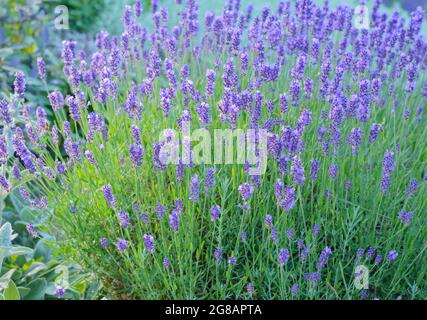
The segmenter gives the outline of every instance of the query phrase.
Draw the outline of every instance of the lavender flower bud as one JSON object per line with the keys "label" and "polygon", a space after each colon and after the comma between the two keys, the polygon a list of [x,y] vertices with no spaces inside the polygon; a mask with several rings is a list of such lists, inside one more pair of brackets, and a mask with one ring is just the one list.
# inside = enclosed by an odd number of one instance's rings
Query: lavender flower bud
{"label": "lavender flower bud", "polygon": [[129,146],[129,152],[131,160],[134,165],[134,166],[138,168],[142,166],[142,163],[144,151],[142,147],[139,144],[135,143]]}
{"label": "lavender flower bud", "polygon": [[194,202],[198,202],[199,201],[200,183],[198,179],[197,175],[193,175],[190,182],[190,195],[189,200]]}
{"label": "lavender flower bud", "polygon": [[62,94],[58,91],[53,91],[55,92],[51,92],[48,97],[51,105],[54,111],[57,112],[58,112],[59,109],[63,107],[64,103],[64,99]]}
{"label": "lavender flower bud", "polygon": [[129,245],[127,241],[123,239],[118,239],[117,244],[116,242],[116,247],[119,252],[125,252],[128,248]]}
{"label": "lavender flower bud", "polygon": [[14,88],[14,92],[16,96],[20,99],[24,99],[25,89],[26,85],[25,80],[25,76],[23,72],[19,71],[15,73]]}
{"label": "lavender flower bud", "polygon": [[167,212],[167,208],[163,206],[161,202],[159,202],[156,207],[156,215],[159,219],[163,218],[164,214]]}
{"label": "lavender flower bud", "polygon": [[217,263],[219,263],[222,259],[222,252],[221,248],[216,248],[214,252],[214,257]]}
{"label": "lavender flower bud", "polygon": [[272,227],[273,223],[273,219],[271,215],[266,215],[265,220],[265,225],[266,229],[270,229]]}
{"label": "lavender flower bud", "polygon": [[153,254],[155,250],[155,246],[154,237],[150,234],[144,234],[143,239],[144,245],[146,249],[149,253]]}
{"label": "lavender flower bud", "polygon": [[321,253],[319,257],[319,259],[316,266],[319,271],[322,270],[325,265],[328,261],[329,257],[332,252],[330,248],[326,247],[325,247]]}
{"label": "lavender flower bud", "polygon": [[398,216],[400,220],[403,224],[408,225],[411,221],[413,217],[414,213],[412,212],[408,212],[404,210],[403,210],[398,213]]}
{"label": "lavender flower bud", "polygon": [[296,156],[292,158],[292,161],[291,172],[293,180],[294,183],[301,186],[303,185],[305,179],[304,174],[304,169],[301,162],[301,159]]}
{"label": "lavender flower bud", "polygon": [[215,182],[215,169],[213,168],[208,168],[206,172],[206,175],[204,181],[204,186],[205,192],[206,192],[214,186]]}
{"label": "lavender flower bud", "polygon": [[117,216],[119,220],[120,226],[124,228],[128,228],[130,223],[130,218],[129,214],[121,210],[120,209],[117,213]]}
{"label": "lavender flower bud", "polygon": [[231,266],[235,266],[237,262],[237,260],[235,256],[230,256],[228,259],[228,264]]}
{"label": "lavender flower bud", "polygon": [[397,259],[398,255],[397,251],[396,250],[392,250],[388,253],[387,257],[387,261],[390,263],[393,262]]}
{"label": "lavender flower bud", "polygon": [[0,175],[0,186],[8,193],[11,191],[11,187],[9,182],[7,178],[3,175]]}
{"label": "lavender flower bud", "polygon": [[215,82],[215,71],[211,69],[208,69],[206,73],[207,82],[206,85],[206,95],[208,96],[212,96],[213,94]]}
{"label": "lavender flower bud", "polygon": [[298,294],[299,288],[297,284],[296,283],[292,285],[291,290],[291,294],[294,296]]}
{"label": "lavender flower bud", "polygon": [[37,63],[38,73],[41,80],[45,81],[46,79],[46,66],[44,61],[42,57],[38,57],[37,59]]}
{"label": "lavender flower bud", "polygon": [[383,163],[383,173],[387,175],[391,174],[394,170],[395,165],[394,162],[393,158],[394,154],[392,151],[387,151],[384,156]]}
{"label": "lavender flower bud", "polygon": [[32,224],[27,224],[26,227],[27,232],[29,233],[32,238],[34,238],[38,237],[38,232],[37,232]]}
{"label": "lavender flower bud", "polygon": [[329,175],[331,179],[335,179],[337,176],[338,169],[338,165],[334,164],[331,164],[331,165],[329,169]]}
{"label": "lavender flower bud", "polygon": [[166,267],[164,268],[168,270],[170,267],[170,262],[169,258],[165,257],[163,260],[163,266]]}
{"label": "lavender flower bud", "polygon": [[180,217],[179,216],[178,212],[175,208],[169,216],[169,223],[171,230],[176,231],[178,230]]}
{"label": "lavender flower bud", "polygon": [[107,249],[109,245],[109,243],[107,239],[105,238],[101,238],[100,240],[100,244],[103,249]]}
{"label": "lavender flower bud", "polygon": [[317,178],[318,171],[319,161],[315,159],[313,159],[311,160],[310,177],[312,181],[316,180]]}
{"label": "lavender flower bud", "polygon": [[361,144],[362,136],[362,130],[359,128],[352,128],[351,132],[348,138],[348,143],[351,145],[353,154],[357,154],[357,147]]}
{"label": "lavender flower bud", "polygon": [[244,183],[238,187],[238,190],[241,196],[245,201],[249,200],[253,192],[253,189],[251,185],[247,183]]}
{"label": "lavender flower bud", "polygon": [[278,256],[278,262],[279,266],[282,266],[288,262],[290,254],[288,249],[281,249]]}
{"label": "lavender flower bud", "polygon": [[291,187],[286,187],[285,191],[285,195],[283,199],[280,202],[279,200],[278,206],[279,206],[285,210],[286,212],[290,211],[293,207],[296,201],[295,196],[295,188]]}
{"label": "lavender flower bud", "polygon": [[221,213],[221,209],[219,205],[217,205],[213,206],[210,210],[211,214],[211,221],[214,222],[220,218]]}
{"label": "lavender flower bud", "polygon": [[416,191],[418,186],[418,182],[417,179],[413,179],[415,178],[411,179],[409,184],[407,193],[408,197],[412,197]]}
{"label": "lavender flower bud", "polygon": [[116,200],[112,192],[111,185],[109,184],[107,185],[102,187],[101,189],[106,201],[108,205],[108,207],[115,209],[117,204]]}

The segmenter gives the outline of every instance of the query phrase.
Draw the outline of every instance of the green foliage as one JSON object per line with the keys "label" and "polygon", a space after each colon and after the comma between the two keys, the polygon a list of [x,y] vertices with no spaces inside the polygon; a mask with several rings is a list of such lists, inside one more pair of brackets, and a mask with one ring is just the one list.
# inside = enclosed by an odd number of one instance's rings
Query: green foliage
{"label": "green foliage", "polygon": [[99,288],[99,284],[89,277],[85,277],[81,269],[77,265],[61,263],[50,258],[47,263],[43,262],[43,256],[40,251],[43,250],[39,244],[33,249],[11,243],[17,236],[12,230],[11,224],[8,222],[0,227],[0,300],[31,300],[56,299],[55,295],[55,291],[57,287],[65,288],[66,292],[62,298],[67,299],[90,299],[96,297]]}
{"label": "green foliage", "polygon": [[46,18],[42,10],[40,2],[34,1],[29,4],[25,1],[4,0],[0,9],[0,90],[5,89],[9,86],[9,79],[8,74],[13,73],[20,69],[29,70],[25,67],[32,58],[31,54],[34,54],[37,50],[37,39],[44,23],[46,23]]}
{"label": "green foliage", "polygon": [[[191,177],[195,174],[203,181],[208,164],[185,170],[182,184],[176,183],[175,166],[170,166],[163,173],[154,170],[152,145],[157,141],[161,129],[175,128],[183,105],[177,104],[166,119],[159,107],[159,89],[166,78],[156,79],[154,97],[144,100],[141,119],[131,119],[123,112],[119,112],[133,80],[143,76],[142,65],[135,65],[130,69],[128,81],[120,82],[118,101],[109,101],[104,105],[96,101],[91,92],[86,92],[94,111],[103,115],[108,126],[108,143],[97,133],[93,142],[85,144],[85,150],[91,151],[97,161],[95,166],[84,158],[67,170],[62,184],[46,179],[45,191],[55,210],[50,212],[49,228],[60,227],[57,244],[65,255],[69,255],[97,274],[112,297],[149,299],[250,298],[244,289],[248,281],[255,283],[257,299],[290,299],[289,286],[296,281],[302,291],[298,298],[321,299],[354,299],[360,293],[354,286],[354,258],[358,247],[374,246],[383,256],[396,247],[400,258],[393,264],[384,263],[378,268],[370,261],[364,261],[371,271],[371,288],[380,298],[411,297],[422,298],[425,291],[422,268],[425,254],[423,221],[426,213],[425,182],[410,201],[406,200],[406,189],[410,177],[422,178],[423,169],[413,164],[416,159],[425,159],[426,141],[416,138],[426,135],[426,128],[411,118],[410,124],[385,127],[374,147],[365,139],[357,155],[352,154],[351,145],[341,144],[335,155],[323,158],[318,182],[308,181],[298,192],[296,208],[287,214],[277,207],[274,197],[273,183],[282,178],[286,186],[293,183],[289,176],[281,177],[276,161],[269,161],[267,173],[250,202],[252,210],[246,213],[237,206],[242,203],[236,188],[246,180],[243,166],[217,165],[216,184],[213,190],[198,203],[189,202]],[[396,153],[397,168],[390,191],[387,195],[380,192],[381,164],[385,151],[395,145],[397,137],[408,137],[399,141],[400,149]],[[188,63],[196,90],[204,91],[206,68],[212,67],[215,56],[206,51],[197,62],[188,56],[179,57],[181,64]],[[133,123],[142,128],[142,140],[145,151],[143,167],[135,168],[127,153],[131,141],[129,130]],[[318,255],[325,246],[332,246],[334,252],[321,282],[316,287],[304,282],[304,273],[316,270]],[[156,218],[156,206],[159,201],[172,209],[174,200],[183,199],[185,209],[180,218],[180,229],[175,232],[170,229],[167,217]],[[100,187],[110,183],[119,207],[130,214],[131,227],[127,230],[119,226],[116,212],[107,206]],[[304,136],[306,151],[301,160],[307,165],[312,158],[322,158],[315,129],[310,126]],[[305,264],[299,262],[295,241],[287,240],[284,235],[288,228],[294,228],[296,235],[312,245],[312,252]],[[382,123],[394,123],[394,118],[403,119],[403,108],[391,114],[391,100],[382,108],[372,108],[373,118]],[[306,99],[303,106],[312,111],[312,123],[322,123],[323,104],[317,99]],[[277,256],[280,246],[291,247],[293,257],[286,269],[277,267]],[[279,246],[270,240],[271,234],[264,226],[265,214],[271,214],[282,242]],[[213,256],[216,246],[224,249],[224,258],[237,254],[238,266],[232,267],[224,260],[217,265]],[[83,111],[74,137],[87,137],[89,130],[87,120],[90,108]],[[295,125],[302,108],[291,108],[284,117],[275,107],[274,117],[283,117],[288,125]],[[143,236],[147,233],[153,234],[157,242],[154,256],[144,249]],[[403,208],[417,213],[409,226],[404,226],[396,215]],[[215,224],[210,221],[209,209],[214,205],[220,205],[223,210],[221,220]],[[119,238],[128,240],[131,247],[124,253],[118,252],[114,245]],[[339,163],[339,180],[328,179],[328,169],[332,163]],[[213,108],[211,128],[228,128],[220,121],[218,110]],[[209,104],[216,107],[223,92],[219,84]],[[149,216],[149,224],[140,220],[140,211],[132,211],[134,202]],[[289,78],[281,77],[274,85],[277,90],[288,87]],[[322,225],[322,235],[317,239],[310,231],[317,222]],[[398,98],[404,99],[404,80],[396,84]],[[43,159],[48,166],[54,166],[53,153],[45,153]],[[418,90],[410,102],[416,107],[423,99]],[[59,149],[46,137],[45,141],[60,159]],[[102,249],[99,242],[104,236],[111,243],[107,249]],[[348,137],[354,124],[342,128],[342,137]],[[247,128],[246,118],[241,117],[235,127]],[[171,260],[171,269],[167,270],[162,266],[165,256]],[[254,71],[250,69],[241,83],[249,83]],[[193,113],[192,129],[200,126],[197,115]],[[362,125],[365,137],[369,136],[370,122]],[[351,192],[345,191],[346,180],[352,181]],[[247,231],[247,241],[240,241],[241,231]],[[307,76],[314,78],[318,70],[308,70]],[[178,90],[176,101],[184,101],[184,95]],[[267,97],[274,99],[268,88],[262,88]],[[416,283],[419,287],[414,291],[410,288]],[[284,72],[290,72],[291,61]],[[69,216],[72,209],[77,213]]]}

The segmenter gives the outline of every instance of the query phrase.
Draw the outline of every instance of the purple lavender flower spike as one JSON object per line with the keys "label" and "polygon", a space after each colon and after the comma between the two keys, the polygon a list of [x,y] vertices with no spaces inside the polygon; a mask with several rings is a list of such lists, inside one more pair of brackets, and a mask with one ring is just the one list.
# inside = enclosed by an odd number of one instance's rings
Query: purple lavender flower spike
{"label": "purple lavender flower spike", "polygon": [[380,124],[373,123],[370,129],[369,141],[372,145],[376,140],[382,128]]}
{"label": "purple lavender flower spike", "polygon": [[217,263],[219,263],[222,259],[222,249],[220,248],[216,248],[214,252],[214,257]]}
{"label": "purple lavender flower spike", "polygon": [[284,189],[284,185],[279,179],[275,182],[274,187],[274,193],[277,200],[281,199],[283,197]]}
{"label": "purple lavender flower spike", "polygon": [[178,230],[179,224],[180,219],[178,211],[175,208],[169,216],[169,223],[171,230],[176,231]]}
{"label": "purple lavender flower spike", "polygon": [[150,234],[144,234],[143,239],[144,245],[147,251],[151,254],[153,254],[155,250],[155,246],[154,237]]}
{"label": "purple lavender flower spike", "polygon": [[293,228],[288,228],[287,232],[286,230],[286,235],[288,239],[292,241],[294,238],[295,232]]}
{"label": "purple lavender flower spike", "polygon": [[294,206],[296,201],[295,194],[295,188],[289,186],[285,188],[285,195],[283,199],[278,202],[278,206],[279,206],[285,210],[285,212],[289,212],[293,207]]}
{"label": "purple lavender flower spike", "polygon": [[266,215],[265,220],[265,225],[266,229],[271,229],[271,228],[273,225],[273,219],[271,215]]}
{"label": "purple lavender flower spike", "polygon": [[5,100],[1,98],[0,99],[0,119],[4,121],[5,124],[11,124],[13,120],[9,108],[9,103]]}
{"label": "purple lavender flower spike", "polygon": [[112,192],[111,185],[108,184],[108,185],[102,187],[101,189],[107,203],[108,207],[115,209],[117,204],[116,200]]}
{"label": "purple lavender flower spike", "polygon": [[319,234],[321,226],[320,224],[315,224],[312,230],[312,234],[314,238],[315,237]]}
{"label": "purple lavender flower spike", "polygon": [[211,69],[208,69],[206,72],[206,77],[207,81],[206,86],[206,96],[208,96],[208,97],[213,95],[215,82],[215,71]]}
{"label": "purple lavender flower spike", "polygon": [[359,128],[353,128],[348,138],[348,143],[351,145],[353,154],[357,154],[357,149],[360,144],[361,144],[362,136],[362,130]]}
{"label": "purple lavender flower spike", "polygon": [[370,260],[373,256],[374,257],[376,250],[374,247],[370,246],[367,251],[366,254],[366,259]]}
{"label": "purple lavender flower spike", "polygon": [[391,151],[387,151],[384,156],[383,163],[383,172],[388,175],[392,173],[394,170],[395,165],[393,157],[394,155],[395,154]]}
{"label": "purple lavender flower spike", "polygon": [[356,257],[355,262],[358,263],[359,263],[365,252],[365,249],[363,248],[358,248],[356,253]]}
{"label": "purple lavender flower spike", "polygon": [[412,212],[410,212],[403,210],[398,213],[398,216],[400,220],[403,224],[408,225],[411,221],[413,217],[414,213]]}
{"label": "purple lavender flower spike", "polygon": [[109,245],[109,243],[107,239],[105,238],[101,238],[100,240],[100,244],[103,249],[107,249]]}
{"label": "purple lavender flower spike", "polygon": [[206,126],[211,121],[210,112],[210,106],[203,102],[196,108],[196,113],[198,114],[200,122],[202,123],[202,126]]}
{"label": "purple lavender flower spike", "polygon": [[160,219],[162,218],[167,211],[167,208],[163,206],[161,202],[159,202],[156,207],[156,216]]}
{"label": "purple lavender flower spike", "polygon": [[65,100],[66,100],[66,103],[69,108],[69,112],[71,117],[74,121],[79,122],[81,119],[81,115],[79,107],[75,97],[71,96],[67,96]]}
{"label": "purple lavender flower spike", "polygon": [[302,165],[301,159],[299,157],[295,156],[292,160],[291,172],[293,180],[294,183],[300,186],[302,186],[304,182],[305,178],[304,173],[304,169]]}
{"label": "purple lavender flower spike", "polygon": [[208,168],[206,172],[206,173],[204,181],[204,187],[206,194],[214,186],[215,182],[215,168]]}
{"label": "purple lavender flower spike", "polygon": [[411,179],[409,184],[407,193],[408,197],[412,197],[416,191],[418,186],[418,182],[417,179],[413,179],[415,178]]}
{"label": "purple lavender flower spike", "polygon": [[239,192],[243,200],[247,201],[248,200],[251,198],[253,192],[253,188],[250,184],[246,183],[240,185],[238,189]]}
{"label": "purple lavender flower spike", "polygon": [[32,224],[27,224],[26,227],[27,232],[29,233],[32,238],[34,238],[38,237],[38,232],[37,232]]}
{"label": "purple lavender flower spike", "polygon": [[58,110],[63,107],[64,103],[64,99],[62,94],[58,91],[53,91],[55,92],[51,92],[48,97],[51,105],[54,111],[56,112],[60,111]]}
{"label": "purple lavender flower spike", "polygon": [[42,57],[38,57],[37,59],[37,63],[38,73],[41,80],[45,81],[46,79],[46,66],[44,61]]}
{"label": "purple lavender flower spike", "polygon": [[393,250],[389,251],[389,252],[387,256],[387,261],[390,263],[394,262],[397,259],[398,255],[397,251],[396,250]]}
{"label": "purple lavender flower spike", "polygon": [[119,252],[125,252],[128,248],[129,246],[128,241],[127,241],[123,239],[118,239],[118,241],[116,243],[116,247]]}
{"label": "purple lavender flower spike", "polygon": [[247,293],[251,296],[253,295],[254,291],[254,287],[252,282],[249,282],[246,287]]}
{"label": "purple lavender flower spike", "polygon": [[332,250],[330,248],[326,247],[325,247],[321,253],[319,257],[319,258],[318,262],[316,266],[319,271],[323,269],[323,268],[326,264],[328,261],[330,254],[332,254]]}
{"label": "purple lavender flower spike", "polygon": [[193,175],[190,182],[190,195],[189,200],[193,202],[199,202],[200,182],[197,176],[197,175]]}
{"label": "purple lavender flower spike", "polygon": [[317,179],[318,170],[319,166],[319,161],[316,159],[312,159],[311,162],[310,173],[310,177],[313,181]]}
{"label": "purple lavender flower spike", "polygon": [[142,162],[144,153],[143,147],[136,143],[135,143],[129,146],[129,154],[132,162],[135,167],[138,168],[142,166]]}
{"label": "purple lavender flower spike", "polygon": [[221,209],[219,205],[215,205],[210,209],[211,215],[211,221],[214,222],[220,218],[221,213]]}
{"label": "purple lavender flower spike", "polygon": [[6,192],[10,192],[11,191],[11,187],[9,182],[7,178],[3,175],[0,175],[0,185]]}
{"label": "purple lavender flower spike", "polygon": [[297,295],[299,291],[299,287],[298,284],[294,283],[296,284],[293,284],[291,288],[291,292],[292,296],[293,296]]}
{"label": "purple lavender flower spike", "polygon": [[278,263],[281,267],[288,262],[290,254],[288,249],[284,249],[282,248],[279,253],[278,258]]}
{"label": "purple lavender flower spike", "polygon": [[14,92],[16,96],[20,99],[24,99],[25,90],[26,86],[25,77],[24,73],[20,71],[19,71],[15,73],[14,88]]}
{"label": "purple lavender flower spike", "polygon": [[317,283],[320,278],[320,273],[318,272],[314,272],[310,273],[305,273],[304,275],[304,279],[311,284],[314,285]]}
{"label": "purple lavender flower spike", "polygon": [[142,7],[141,0],[135,0],[134,7],[134,12],[136,17],[140,17],[142,13],[143,9]]}
{"label": "purple lavender flower spike", "polygon": [[228,264],[231,266],[235,266],[237,262],[237,260],[235,256],[230,256],[228,259]]}
{"label": "purple lavender flower spike", "polygon": [[163,264],[164,268],[168,270],[170,267],[170,262],[169,258],[165,257],[163,260]]}
{"label": "purple lavender flower spike", "polygon": [[329,169],[329,175],[331,179],[335,179],[337,177],[338,169],[338,165],[334,164],[331,164],[330,168]]}
{"label": "purple lavender flower spike", "polygon": [[117,216],[119,220],[120,226],[124,228],[128,228],[130,224],[130,218],[129,214],[121,210],[120,209],[117,213]]}
{"label": "purple lavender flower spike", "polygon": [[57,287],[55,290],[55,296],[59,299],[63,298],[65,294],[65,289],[60,287]]}

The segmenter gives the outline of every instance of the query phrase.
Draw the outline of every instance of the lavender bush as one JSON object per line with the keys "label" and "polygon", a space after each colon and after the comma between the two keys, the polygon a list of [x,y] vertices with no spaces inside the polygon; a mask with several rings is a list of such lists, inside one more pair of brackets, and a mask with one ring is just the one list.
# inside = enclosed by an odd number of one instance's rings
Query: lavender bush
{"label": "lavender bush", "polygon": [[[345,6],[332,9],[326,3],[319,7],[308,0],[281,2],[277,8],[264,7],[256,17],[252,7],[241,8],[238,0],[228,0],[219,16],[211,11],[199,18],[197,0],[188,0],[180,7],[178,25],[170,26],[170,12],[153,1],[152,16],[154,29],[151,33],[139,23],[141,12],[140,1],[126,7],[122,19],[124,31],[119,37],[101,31],[96,38],[97,51],[89,57],[74,41],[64,41],[62,53],[64,72],[73,88],[73,96],[64,96],[58,91],[47,93],[56,117],[51,125],[42,110],[38,109],[36,121],[28,121],[24,128],[14,125],[9,113],[25,105],[25,75],[18,72],[10,99],[1,102],[1,116],[10,135],[0,137],[1,192],[5,194],[17,188],[25,201],[45,217],[46,225],[37,227],[53,235],[62,254],[79,262],[101,279],[108,294],[114,298],[163,299],[243,298],[294,299],[424,298],[426,293],[424,280],[426,197],[426,121],[423,109],[427,97],[426,58],[427,45],[419,32],[425,13],[419,7],[406,22],[396,13],[391,16],[381,13],[378,0],[370,12],[368,29],[360,28],[359,20],[364,13]],[[257,141],[265,139],[268,156],[266,170],[254,175],[250,169],[262,162],[262,143],[241,163],[196,162],[199,142],[182,134],[189,122],[193,130],[200,128],[212,133],[216,129],[258,130]],[[173,164],[164,160],[175,151],[165,147],[176,141],[185,154]],[[369,281],[360,287],[360,265],[369,273]],[[203,153],[214,150],[214,141],[204,145]],[[237,150],[249,137],[237,138]]]}

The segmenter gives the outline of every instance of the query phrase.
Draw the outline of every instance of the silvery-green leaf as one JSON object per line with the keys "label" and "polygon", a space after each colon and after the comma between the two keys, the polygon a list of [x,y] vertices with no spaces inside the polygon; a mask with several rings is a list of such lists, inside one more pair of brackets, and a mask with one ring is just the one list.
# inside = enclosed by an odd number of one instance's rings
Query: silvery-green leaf
{"label": "silvery-green leaf", "polygon": [[7,247],[11,245],[12,237],[12,228],[10,223],[8,222],[1,226],[0,229],[0,246],[2,246]]}
{"label": "silvery-green leaf", "polygon": [[3,295],[6,301],[7,300],[20,300],[20,295],[18,290],[15,284],[12,280],[10,280],[7,288],[4,290]]}
{"label": "silvery-green leaf", "polygon": [[7,287],[9,282],[13,275],[16,270],[17,269],[11,269],[0,277],[0,290],[5,289]]}

